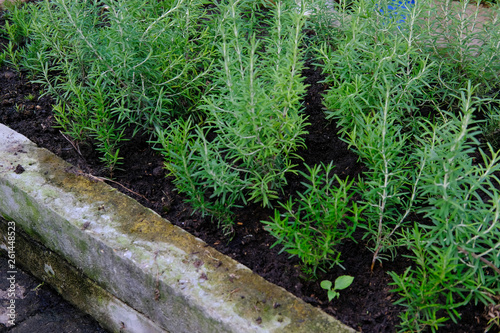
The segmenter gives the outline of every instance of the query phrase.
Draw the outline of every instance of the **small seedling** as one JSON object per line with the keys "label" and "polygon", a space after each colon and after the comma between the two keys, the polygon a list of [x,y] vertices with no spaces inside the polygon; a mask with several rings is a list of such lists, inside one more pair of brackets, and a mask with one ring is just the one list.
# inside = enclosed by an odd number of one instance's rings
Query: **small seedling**
{"label": "small seedling", "polygon": [[24,105],[16,104],[15,104],[14,108],[17,113],[21,113],[24,112],[25,108],[25,106]]}
{"label": "small seedling", "polygon": [[33,292],[34,290],[37,296],[38,294],[38,292],[40,289],[44,284],[44,282],[43,282],[39,284],[33,289],[32,290]]}
{"label": "small seedling", "polygon": [[351,285],[354,279],[354,277],[346,275],[342,275],[344,276],[339,276],[335,281],[333,288],[332,287],[332,282],[328,280],[323,280],[320,285],[321,287],[322,288],[328,291],[328,297],[329,301],[331,301],[335,298],[340,296],[340,293],[337,291],[345,289]]}

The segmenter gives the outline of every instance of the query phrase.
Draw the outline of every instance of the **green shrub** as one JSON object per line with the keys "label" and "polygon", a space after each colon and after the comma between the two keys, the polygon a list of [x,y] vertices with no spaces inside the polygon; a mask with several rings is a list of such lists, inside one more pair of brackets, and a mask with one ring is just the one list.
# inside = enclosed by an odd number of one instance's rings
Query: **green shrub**
{"label": "green shrub", "polygon": [[[403,238],[414,253],[412,257],[416,264],[416,269],[409,270],[401,276],[391,273],[402,297],[398,302],[406,305],[409,309],[403,316],[402,328],[418,331],[429,325],[433,331],[447,319],[438,317],[438,311],[444,309],[455,322],[461,316],[454,309],[471,301],[487,304],[493,303],[492,297],[500,291],[500,259],[498,255],[500,248],[500,182],[496,175],[500,169],[500,155],[490,147],[486,153],[479,146],[478,136],[481,132],[473,116],[476,105],[480,105],[481,100],[472,98],[473,89],[469,86],[467,90],[461,92],[460,103],[462,111],[459,117],[449,113],[443,113],[445,120],[439,123],[421,122],[422,136],[418,139],[420,144],[416,154],[427,160],[420,185],[421,197],[425,199],[419,211],[430,220],[429,224],[417,226],[405,233]],[[481,160],[474,163],[470,156],[477,148],[481,154]],[[446,300],[443,304],[439,302],[440,297]]]}
{"label": "green shrub", "polygon": [[[472,19],[479,11],[478,6],[472,8],[472,16],[464,14],[469,2],[459,4],[419,1],[404,23],[387,20],[372,2],[359,1],[348,12],[340,4],[331,21],[345,22],[317,49],[330,87],[325,97],[326,115],[340,125],[341,136],[357,153],[368,168],[355,190],[361,192],[364,209],[362,227],[373,251],[372,270],[375,260],[384,258],[387,251],[394,253],[401,245],[412,249],[416,268],[409,269],[403,276],[391,273],[402,299],[398,302],[409,309],[401,314],[401,331],[421,331],[426,328],[436,329],[447,319],[442,310],[453,320],[459,318],[456,308],[471,301],[487,304],[493,302],[492,296],[498,293],[500,234],[497,221],[498,199],[498,152],[490,147],[486,153],[480,150],[482,158],[474,163],[469,155],[479,149],[480,123],[474,117],[486,117],[488,126],[484,133],[495,133],[498,101],[498,48],[500,44],[498,20],[484,24],[485,29],[475,29]],[[412,226],[412,218],[422,214],[428,223]]]}
{"label": "green shrub", "polygon": [[[166,152],[166,165],[175,177],[178,184],[190,184],[179,188],[195,202],[195,207],[225,215],[238,203],[246,203],[249,199],[269,207],[271,199],[276,198],[280,189],[286,182],[285,174],[293,171],[292,157],[295,150],[304,143],[305,119],[301,112],[301,98],[306,91],[301,74],[303,67],[301,44],[303,38],[304,10],[296,10],[294,1],[281,2],[257,11],[252,9],[252,2],[230,2],[220,3],[214,9],[212,26],[216,34],[218,62],[214,66],[214,74],[211,82],[213,89],[206,95],[200,108],[206,111],[206,119],[201,123],[191,123],[180,120],[168,129],[159,129],[158,137]],[[192,134],[182,134],[175,128],[187,128]],[[196,173],[182,166],[196,164]],[[174,152],[183,150],[191,152],[186,157]],[[209,198],[200,197],[200,187],[208,194]]]}
{"label": "green shrub", "polygon": [[298,256],[304,264],[304,271],[309,275],[316,276],[317,269],[323,270],[341,264],[340,251],[336,248],[342,241],[351,237],[357,226],[362,210],[351,199],[354,193],[351,189],[354,183],[353,181],[339,179],[337,175],[333,174],[333,164],[308,167],[308,173],[299,172],[308,181],[302,183],[307,189],[302,193],[298,193],[295,200],[289,199],[285,204],[281,203],[284,213],[276,209],[274,217],[269,221],[261,221],[266,225],[265,229],[278,239],[274,245],[281,244],[283,247],[281,251],[285,251],[294,256]]}
{"label": "green shrub", "polygon": [[[497,6],[491,9],[494,19],[479,26],[474,21],[481,11],[478,3],[421,0],[408,13],[405,23],[384,14],[390,1],[354,0],[331,4],[322,0],[298,6],[294,0],[278,2],[224,1],[206,5],[202,0],[128,1],[46,1],[10,9],[3,34],[10,42],[2,55],[14,68],[26,71],[58,100],[53,113],[62,131],[77,141],[93,141],[111,173],[120,163],[119,149],[127,130],[142,131],[151,136],[177,186],[194,208],[217,217],[226,231],[232,230],[232,208],[253,201],[270,207],[286,183],[286,173],[295,172],[295,151],[304,144],[307,123],[300,106],[307,87],[301,75],[305,57],[313,57],[322,67],[328,89],[324,97],[326,118],[339,124],[341,136],[359,156],[368,169],[356,182],[337,178],[332,163],[308,167],[308,173],[300,173],[306,190],[284,203],[264,225],[289,254],[299,256],[310,275],[341,263],[338,245],[359,227],[365,230],[365,240],[373,252],[372,265],[403,246],[412,250],[413,267],[401,275],[390,273],[406,311],[401,314],[401,331],[437,330],[448,317],[458,321],[457,307],[473,301],[491,304],[499,292],[500,200],[498,173],[500,157],[495,147],[480,144],[481,133],[494,144],[498,130],[498,89],[500,34]],[[482,158],[472,162],[471,153]],[[306,29],[315,30],[306,37]]]}
{"label": "green shrub", "polygon": [[467,81],[471,81],[474,86],[480,84],[476,93],[481,95],[499,87],[498,83],[500,72],[500,26],[499,15],[500,11],[498,6],[486,10],[481,7],[481,1],[474,1],[464,0],[460,1],[442,0],[437,0],[425,4],[426,10],[419,13],[418,18],[423,30],[417,42],[419,48],[423,54],[428,54],[434,60],[440,62],[440,70],[439,74],[440,84],[455,92],[467,85]]}
{"label": "green shrub", "polygon": [[[57,119],[66,133],[75,138],[93,139],[110,171],[119,160],[118,152],[124,128],[129,127],[151,133],[156,126],[165,126],[175,119],[193,114],[199,101],[205,90],[206,76],[210,70],[212,39],[203,20],[207,14],[202,1],[181,0],[175,1],[87,1],[48,0],[24,7],[30,20],[23,23],[29,27],[29,38],[21,65],[46,86],[47,92],[55,96],[59,105]],[[82,119],[87,119],[85,127],[79,124]]]}
{"label": "green shrub", "polygon": [[413,166],[419,161],[412,154],[412,138],[421,105],[428,99],[431,87],[435,85],[436,64],[429,61],[428,56],[420,53],[416,45],[421,30],[413,23],[417,20],[415,11],[401,28],[402,23],[384,19],[374,3],[359,0],[350,12],[347,20],[340,4],[337,8],[339,12],[333,14],[333,20],[346,22],[335,34],[337,43],[322,44],[318,51],[326,77],[325,81],[331,86],[325,97],[326,117],[339,123],[341,136],[356,152],[369,169],[358,185],[363,201],[367,206],[364,212],[366,222],[361,225],[367,231],[365,237],[369,238],[369,245],[374,253],[372,265],[388,251],[393,253],[400,244],[393,236],[395,231],[407,222],[407,218],[414,210],[414,205],[417,201],[416,190],[421,171]]}

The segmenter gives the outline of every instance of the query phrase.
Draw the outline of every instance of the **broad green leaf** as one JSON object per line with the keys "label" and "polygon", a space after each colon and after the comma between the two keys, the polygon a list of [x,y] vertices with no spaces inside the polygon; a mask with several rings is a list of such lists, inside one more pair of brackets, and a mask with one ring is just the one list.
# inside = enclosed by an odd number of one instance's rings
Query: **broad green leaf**
{"label": "broad green leaf", "polygon": [[328,293],[328,297],[329,301],[330,301],[336,297],[339,297],[340,294],[337,292],[333,290],[329,290]]}
{"label": "broad green leaf", "polygon": [[346,288],[350,286],[352,283],[354,279],[354,277],[346,275],[345,275],[338,277],[335,281],[335,285],[334,290],[341,290]]}
{"label": "broad green leaf", "polygon": [[330,290],[332,286],[332,282],[328,280],[323,280],[320,285],[323,289]]}

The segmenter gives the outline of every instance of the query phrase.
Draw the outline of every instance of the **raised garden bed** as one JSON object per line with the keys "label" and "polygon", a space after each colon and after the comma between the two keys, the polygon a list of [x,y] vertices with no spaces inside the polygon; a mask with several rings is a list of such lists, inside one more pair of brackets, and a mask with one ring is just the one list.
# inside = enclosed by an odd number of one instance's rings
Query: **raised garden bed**
{"label": "raised garden bed", "polygon": [[354,332],[338,321],[263,279],[244,266],[211,248],[207,244],[168,222],[130,198],[92,177],[79,174],[77,169],[46,150],[37,147],[23,136],[0,124],[0,155],[2,161],[0,175],[0,212],[7,222],[2,224],[2,240],[2,247],[9,249],[10,277],[16,277],[16,265],[23,264],[40,278],[54,286],[63,296],[94,317],[112,332],[127,331],[140,333],[189,332]]}
{"label": "raised garden bed", "polygon": [[[412,262],[402,255],[411,253],[401,248],[394,260],[377,263],[371,271],[372,253],[367,249],[368,241],[363,239],[364,231],[359,228],[353,235],[354,240],[347,240],[336,248],[342,255],[344,270],[336,265],[325,273],[319,272],[316,280],[308,280],[301,271],[298,259],[279,253],[279,247],[269,248],[276,241],[264,230],[260,221],[267,221],[274,214],[272,209],[264,209],[258,204],[250,204],[246,207],[234,210],[234,233],[228,236],[223,233],[211,219],[192,212],[192,208],[183,202],[183,196],[175,192],[172,178],[166,178],[161,155],[152,150],[148,144],[149,136],[128,137],[129,142],[124,142],[120,149],[122,156],[126,156],[121,167],[126,171],[114,170],[113,181],[108,183],[156,211],[163,217],[199,237],[218,250],[234,258],[268,280],[281,286],[354,328],[368,332],[394,332],[399,321],[396,315],[405,308],[391,304],[399,295],[390,292],[392,278],[385,273],[391,270],[401,275]],[[52,109],[53,100],[46,96],[39,99],[42,91],[39,84],[30,84],[28,78],[5,65],[0,73],[2,106],[0,121],[26,135],[36,143],[57,153],[77,167],[84,173],[99,177],[110,177],[108,173],[99,161],[99,155],[91,146],[82,143],[78,146],[69,138],[53,128],[54,120]],[[310,124],[306,129],[310,133],[304,136],[307,149],[301,148],[296,152],[309,165],[332,162],[339,176],[354,178],[369,170],[338,136],[336,124],[325,120],[322,95],[330,85],[319,82],[326,77],[311,65],[302,72],[309,87],[303,103]],[[463,316],[458,324],[447,323],[439,330],[446,332],[482,332],[488,325],[488,312],[484,306],[469,304],[456,310]],[[345,274],[355,276],[354,282],[348,289],[341,291],[339,299],[329,302],[325,291],[318,285],[321,280],[333,281],[339,276]],[[280,196],[282,200],[304,189],[301,176],[289,174],[288,184]],[[306,168],[298,161],[300,171],[307,172]],[[412,216],[413,221],[418,221],[422,217]]]}

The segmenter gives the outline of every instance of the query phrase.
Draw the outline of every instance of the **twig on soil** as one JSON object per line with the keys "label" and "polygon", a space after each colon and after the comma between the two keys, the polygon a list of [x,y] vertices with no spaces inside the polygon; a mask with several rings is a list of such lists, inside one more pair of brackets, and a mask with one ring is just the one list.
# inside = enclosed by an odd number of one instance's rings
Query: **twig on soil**
{"label": "twig on soil", "polygon": [[59,131],[62,136],[70,143],[78,154],[83,158],[83,156],[80,151],[79,147],[71,140],[61,131]]}
{"label": "twig on soil", "polygon": [[138,193],[131,190],[120,183],[111,179],[103,177],[94,176],[89,174],[89,177],[94,178],[95,178],[100,181],[106,182],[107,181],[114,183],[120,186],[126,190],[144,199],[149,202],[150,202],[146,197]]}

